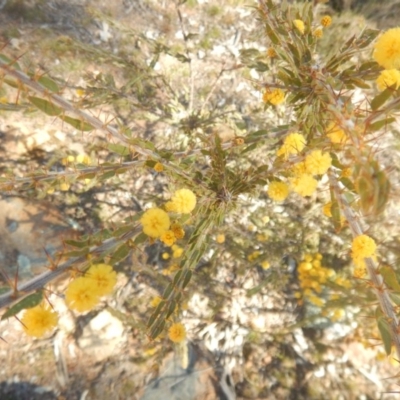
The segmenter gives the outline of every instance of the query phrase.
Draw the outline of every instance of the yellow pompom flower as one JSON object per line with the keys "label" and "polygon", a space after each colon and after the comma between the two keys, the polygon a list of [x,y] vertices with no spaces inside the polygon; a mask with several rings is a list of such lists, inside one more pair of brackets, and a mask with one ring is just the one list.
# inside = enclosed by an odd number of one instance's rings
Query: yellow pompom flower
{"label": "yellow pompom flower", "polygon": [[390,70],[395,68],[400,70],[400,27],[396,27],[388,30],[381,35],[375,44],[373,56],[377,63],[386,69]]}
{"label": "yellow pompom flower", "polygon": [[289,193],[289,188],[287,184],[283,182],[275,181],[270,182],[270,183],[267,191],[268,195],[272,200],[277,201],[284,201],[287,197]]}
{"label": "yellow pompom flower", "polygon": [[48,332],[52,330],[57,326],[58,322],[58,318],[57,313],[51,310],[49,306],[44,304],[39,305],[25,310],[21,321],[23,325],[25,333],[33,337],[42,337]]}
{"label": "yellow pompom flower", "polygon": [[382,91],[389,87],[395,85],[393,88],[398,89],[400,85],[400,72],[396,69],[389,69],[391,70],[386,70],[382,71],[376,81],[378,88],[378,89]]}
{"label": "yellow pompom flower", "polygon": [[85,278],[92,280],[95,286],[95,290],[99,296],[109,295],[113,290],[117,282],[117,273],[113,270],[112,266],[105,264],[95,264],[90,267],[86,273]]}
{"label": "yellow pompom flower", "polygon": [[268,57],[273,58],[277,56],[277,54],[274,48],[272,47],[271,47],[267,49],[267,53]]}
{"label": "yellow pompom flower", "polygon": [[168,335],[170,340],[174,342],[175,343],[179,343],[183,341],[186,337],[186,330],[183,324],[181,323],[174,323],[169,329]]}
{"label": "yellow pompom flower", "polygon": [[184,214],[188,214],[193,211],[196,205],[196,197],[194,193],[189,189],[179,189],[173,194],[171,201],[167,203],[167,209],[177,213]]}
{"label": "yellow pompom flower", "polygon": [[377,247],[375,241],[370,237],[364,234],[358,236],[353,239],[352,246],[352,256],[353,260],[356,259],[361,259],[375,256],[374,255]]}
{"label": "yellow pompom flower", "polygon": [[155,296],[157,297],[154,297],[150,303],[150,306],[154,308],[155,308],[160,304],[163,299],[159,296]]}
{"label": "yellow pompom flower", "polygon": [[221,244],[225,242],[225,235],[223,234],[218,234],[215,239],[217,243]]}
{"label": "yellow pompom flower", "polygon": [[185,232],[181,225],[178,223],[173,223],[170,228],[172,232],[173,232],[176,239],[181,239],[185,236]]}
{"label": "yellow pompom flower", "polygon": [[314,175],[321,175],[325,174],[330,167],[332,162],[331,156],[327,153],[324,153],[320,150],[315,150],[306,156],[305,162],[306,170],[309,174]]}
{"label": "yellow pompom flower", "polygon": [[331,122],[326,129],[326,133],[327,137],[332,141],[330,142],[337,144],[342,143],[342,144],[347,142],[348,138],[343,129],[342,129],[335,123]]}
{"label": "yellow pompom flower", "polygon": [[173,231],[171,230],[169,230],[165,232],[160,236],[160,239],[165,245],[170,247],[171,246],[175,243],[176,239],[176,238]]}
{"label": "yellow pompom flower", "polygon": [[161,163],[157,162],[154,166],[154,170],[157,172],[162,172],[164,169],[163,165]]}
{"label": "yellow pompom flower", "polygon": [[178,258],[182,256],[183,252],[183,248],[175,244],[171,247],[173,253],[172,254],[172,258]]}
{"label": "yellow pompom flower", "polygon": [[100,297],[97,291],[96,285],[93,280],[85,277],[79,277],[70,283],[65,293],[65,298],[67,306],[71,309],[79,312],[83,312],[91,310],[98,304]]}
{"label": "yellow pompom flower", "polygon": [[170,219],[168,215],[164,210],[157,208],[152,208],[146,211],[145,211],[140,220],[143,227],[143,232],[147,235],[153,238],[157,238],[161,236],[165,232],[169,229],[170,225]]}
{"label": "yellow pompom flower", "polygon": [[315,29],[312,34],[313,34],[314,37],[318,38],[322,38],[323,36],[323,31],[321,27],[319,27]]}
{"label": "yellow pompom flower", "polygon": [[330,26],[332,22],[332,18],[330,16],[326,15],[321,18],[321,25],[324,27],[328,27]]}
{"label": "yellow pompom flower", "polygon": [[295,19],[293,22],[293,24],[296,28],[301,34],[304,34],[305,30],[305,26],[303,21],[298,19]]}
{"label": "yellow pompom flower", "polygon": [[277,152],[277,156],[283,156],[285,160],[286,159],[291,155],[295,155],[301,152],[304,148],[306,144],[306,140],[303,135],[302,135],[298,133],[290,133],[285,139],[283,144],[279,150]]}
{"label": "yellow pompom flower", "polygon": [[263,95],[263,101],[266,103],[270,103],[275,106],[280,104],[284,101],[285,97],[285,93],[280,89],[273,89],[275,90],[266,89],[266,90]]}
{"label": "yellow pompom flower", "polygon": [[311,196],[315,191],[317,187],[318,182],[312,176],[307,174],[304,174],[297,177],[291,179],[291,184],[293,191],[304,197],[309,196]]}

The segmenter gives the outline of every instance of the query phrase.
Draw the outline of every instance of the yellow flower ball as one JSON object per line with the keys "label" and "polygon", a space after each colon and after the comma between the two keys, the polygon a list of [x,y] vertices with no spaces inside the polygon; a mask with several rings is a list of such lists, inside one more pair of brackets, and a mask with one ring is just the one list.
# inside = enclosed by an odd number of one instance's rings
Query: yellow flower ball
{"label": "yellow flower ball", "polygon": [[36,337],[41,337],[56,327],[58,323],[58,318],[57,313],[52,310],[48,305],[42,304],[25,310],[21,321],[23,324],[24,330],[29,336]]}
{"label": "yellow flower ball", "polygon": [[361,259],[370,257],[374,256],[377,247],[375,241],[370,237],[364,234],[358,236],[353,239],[352,246],[352,256],[353,260],[356,259]]}
{"label": "yellow flower ball", "polygon": [[268,89],[264,92],[263,97],[263,101],[266,103],[270,103],[275,106],[280,104],[284,101],[285,97],[285,93],[280,89],[276,89],[272,90]]}
{"label": "yellow flower ball", "polygon": [[215,239],[217,243],[221,244],[225,242],[225,235],[223,234],[218,234]]}
{"label": "yellow flower ball", "polygon": [[317,187],[318,182],[312,176],[307,174],[304,174],[297,177],[291,179],[291,184],[293,191],[304,197],[309,196],[311,196],[315,191]]}
{"label": "yellow flower ball", "polygon": [[173,223],[171,226],[171,230],[174,234],[176,239],[181,239],[185,236],[185,232],[181,225],[178,223]]}
{"label": "yellow flower ball", "polygon": [[293,22],[293,24],[296,28],[301,34],[304,34],[305,30],[305,26],[303,21],[298,19],[295,19]]}
{"label": "yellow flower ball", "polygon": [[187,189],[179,189],[173,194],[171,201],[167,203],[171,207],[171,211],[182,214],[188,214],[193,211],[196,205],[196,196],[191,190]]}
{"label": "yellow flower ball", "polygon": [[387,88],[392,86],[395,85],[393,88],[398,89],[400,85],[400,72],[396,69],[389,69],[391,70],[386,70],[382,71],[380,75],[377,79],[376,82],[379,90],[383,91]]}
{"label": "yellow flower ball", "polygon": [[100,297],[98,294],[96,285],[93,280],[89,279],[85,277],[79,277],[71,282],[66,290],[65,295],[65,300],[67,305],[69,309],[75,310],[79,312],[83,312],[91,310],[99,303]]}
{"label": "yellow flower ball", "polygon": [[171,341],[175,343],[179,343],[183,341],[186,337],[186,330],[183,324],[181,323],[174,323],[169,329],[168,335]]}
{"label": "yellow flower ball", "polygon": [[330,16],[326,15],[321,18],[321,25],[324,27],[328,27],[330,26],[332,22],[332,18]]}
{"label": "yellow flower ball", "polygon": [[161,163],[157,162],[154,167],[154,170],[157,172],[162,172],[164,169],[163,165]]}
{"label": "yellow flower ball", "polygon": [[178,258],[182,256],[183,252],[183,248],[175,244],[171,247],[173,253],[172,254],[172,258]]}
{"label": "yellow flower ball", "polygon": [[313,36],[317,38],[322,38],[323,36],[323,32],[322,28],[319,27],[317,28],[313,31]]}
{"label": "yellow flower ball", "polygon": [[168,215],[164,210],[157,208],[152,208],[146,211],[145,211],[140,220],[143,227],[143,232],[150,237],[155,238],[159,238],[165,231],[169,230],[170,224],[170,219]]}
{"label": "yellow flower ball", "polygon": [[295,155],[301,152],[304,148],[306,144],[306,140],[302,134],[296,133],[290,133],[285,139],[283,144],[279,150],[277,152],[277,156],[283,156],[285,160],[286,159],[291,155]]}
{"label": "yellow flower ball", "polygon": [[324,153],[320,150],[315,150],[306,156],[305,162],[306,170],[309,174],[314,175],[322,175],[326,173],[330,167],[332,162],[331,156],[327,153]]}
{"label": "yellow flower ball", "polygon": [[289,193],[289,188],[287,184],[283,182],[275,181],[270,182],[270,183],[267,191],[268,195],[272,200],[277,201],[284,201],[287,197]]}
{"label": "yellow flower ball", "polygon": [[386,69],[390,70],[395,68],[400,70],[400,27],[396,27],[388,30],[381,35],[375,44],[373,56],[377,63]]}
{"label": "yellow flower ball", "polygon": [[90,279],[94,282],[96,291],[99,296],[109,295],[113,290],[117,282],[117,274],[111,266],[106,264],[95,264],[90,267],[86,273],[84,278]]}
{"label": "yellow flower ball", "polygon": [[268,57],[273,58],[277,56],[277,54],[274,48],[272,47],[271,47],[267,49],[267,53]]}
{"label": "yellow flower ball", "polygon": [[331,122],[326,129],[326,133],[327,137],[331,140],[332,143],[338,144],[342,143],[342,144],[347,142],[348,138],[344,131],[335,123]]}
{"label": "yellow flower ball", "polygon": [[176,238],[173,231],[171,230],[169,230],[165,232],[160,236],[160,239],[165,245],[170,247],[171,246],[175,243],[176,239]]}

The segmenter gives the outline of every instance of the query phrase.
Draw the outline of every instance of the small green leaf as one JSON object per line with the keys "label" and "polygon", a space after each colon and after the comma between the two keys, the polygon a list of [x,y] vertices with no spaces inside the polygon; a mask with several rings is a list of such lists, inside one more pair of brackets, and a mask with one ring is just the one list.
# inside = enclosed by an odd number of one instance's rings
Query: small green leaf
{"label": "small green leaf", "polygon": [[107,148],[111,151],[120,155],[125,156],[130,154],[130,151],[128,147],[119,144],[115,144],[111,143],[107,145]]}
{"label": "small green leaf", "polygon": [[39,78],[38,82],[43,86],[51,91],[51,92],[58,93],[60,92],[60,90],[56,82],[48,77],[44,76],[43,76]]}
{"label": "small green leaf", "polygon": [[393,87],[390,87],[386,89],[382,92],[373,98],[371,102],[371,109],[374,111],[378,109],[392,96],[393,92],[393,90],[395,85],[393,85]]}
{"label": "small green leaf", "polygon": [[112,264],[115,264],[120,262],[127,258],[131,251],[131,250],[127,244],[122,244],[111,256],[111,260],[110,260]]}
{"label": "small green leaf", "polygon": [[183,289],[187,288],[186,287],[189,283],[192,277],[192,271],[190,270],[186,270],[185,272],[184,270],[183,281],[181,287]]}
{"label": "small green leaf", "polygon": [[78,130],[83,131],[90,131],[94,129],[95,128],[91,125],[81,120],[76,119],[68,116],[60,116],[61,119],[67,123],[71,125]]}
{"label": "small green leaf", "polygon": [[391,355],[392,342],[390,326],[385,317],[379,317],[378,320],[378,328],[381,335],[381,337],[383,341],[385,351],[387,355]]}
{"label": "small green leaf", "polygon": [[31,294],[26,297],[10,308],[2,315],[1,320],[8,318],[17,314],[22,310],[32,308],[38,305],[42,302],[43,298],[43,293],[44,292],[40,291],[39,292]]}
{"label": "small green leaf", "polygon": [[17,70],[21,70],[21,68],[17,62],[18,61],[13,60],[9,58],[3,54],[0,54],[0,60],[6,63],[10,66],[12,66]]}
{"label": "small green leaf", "polygon": [[58,116],[62,113],[62,109],[56,106],[49,101],[44,99],[32,96],[28,96],[28,100],[39,109],[45,113],[50,116]]}
{"label": "small green leaf", "polygon": [[83,248],[88,246],[88,242],[86,241],[68,240],[64,240],[64,243],[70,246],[78,248]]}
{"label": "small green leaf", "polygon": [[396,120],[395,118],[391,117],[390,118],[386,118],[382,120],[377,121],[368,126],[368,130],[369,132],[373,132],[381,129],[384,127],[386,127]]}
{"label": "small green leaf", "polygon": [[167,309],[165,317],[166,319],[170,317],[171,314],[175,311],[176,305],[176,301],[174,300],[172,300],[168,306]]}
{"label": "small green leaf", "polygon": [[395,291],[400,293],[400,285],[398,282],[397,278],[396,273],[392,267],[388,266],[383,266],[379,271],[382,276],[384,280],[384,281],[389,288]]}
{"label": "small green leaf", "polygon": [[170,283],[165,290],[162,297],[165,299],[168,299],[172,292],[173,292],[174,288],[174,284],[172,283]]}

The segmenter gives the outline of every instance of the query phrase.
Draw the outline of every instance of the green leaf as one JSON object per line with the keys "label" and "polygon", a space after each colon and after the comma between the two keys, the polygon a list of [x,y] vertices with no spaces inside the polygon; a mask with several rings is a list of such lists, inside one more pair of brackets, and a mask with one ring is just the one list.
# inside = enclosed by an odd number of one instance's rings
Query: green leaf
{"label": "green leaf", "polygon": [[397,278],[396,273],[392,267],[388,266],[383,266],[379,271],[383,278],[386,285],[391,289],[395,291],[400,293],[400,285],[398,282]]}
{"label": "green leaf", "polygon": [[145,233],[142,232],[135,238],[134,243],[135,245],[139,245],[147,241],[148,237]]}
{"label": "green leaf", "polygon": [[42,302],[43,298],[43,293],[44,292],[40,291],[39,292],[31,294],[26,297],[16,304],[11,307],[2,315],[1,320],[8,318],[17,314],[22,310],[32,308],[38,305]]}
{"label": "green leaf", "polygon": [[393,90],[395,85],[393,85],[393,87],[390,87],[386,89],[382,92],[373,98],[371,102],[371,109],[374,111],[378,109],[392,96],[393,92]]}
{"label": "green leaf", "polygon": [[49,101],[44,99],[32,96],[28,96],[28,100],[39,109],[45,113],[50,116],[60,116],[63,110],[60,108],[56,106]]}
{"label": "green leaf", "polygon": [[71,125],[78,130],[83,131],[90,131],[94,129],[95,128],[91,125],[81,120],[76,119],[68,116],[60,116],[61,119],[67,123]]}
{"label": "green leaf", "polygon": [[157,338],[164,329],[165,325],[165,320],[160,320],[162,321],[158,321],[157,323],[152,329],[150,333],[151,340]]}
{"label": "green leaf", "polygon": [[64,240],[64,243],[70,246],[78,248],[84,248],[88,246],[88,241],[79,241],[68,239],[70,240]]}
{"label": "green leaf", "polygon": [[107,148],[111,151],[120,155],[125,156],[130,154],[130,151],[128,147],[118,144],[109,143],[107,146]]}
{"label": "green leaf", "polygon": [[0,54],[0,60],[6,63],[10,66],[12,66],[17,70],[21,70],[21,68],[17,62],[18,61],[13,60],[9,58],[3,54]]}
{"label": "green leaf", "polygon": [[159,315],[164,307],[166,303],[166,301],[162,300],[158,305],[155,311],[151,315],[147,324],[147,328],[149,328],[155,323],[156,319]]}
{"label": "green leaf", "polygon": [[385,351],[387,355],[391,355],[392,342],[390,326],[385,317],[379,317],[378,320],[378,327],[381,337],[383,341]]}
{"label": "green leaf", "polygon": [[181,287],[183,289],[187,288],[186,287],[189,283],[192,277],[192,271],[190,270],[186,270],[185,272],[184,270],[183,281]]}
{"label": "green leaf", "polygon": [[381,129],[384,127],[386,127],[396,120],[395,118],[391,117],[390,118],[386,118],[382,120],[377,121],[368,126],[368,130],[369,132],[373,132]]}
{"label": "green leaf", "polygon": [[39,78],[38,82],[43,86],[51,91],[51,92],[58,93],[60,92],[60,90],[56,82],[48,77],[44,76],[43,76]]}
{"label": "green leaf", "polygon": [[168,299],[172,292],[173,292],[174,288],[174,284],[172,283],[170,283],[165,290],[162,297],[165,299]]}
{"label": "green leaf", "polygon": [[110,260],[112,264],[115,264],[120,262],[127,258],[131,251],[131,250],[127,244],[122,244],[122,245],[118,247],[118,248],[112,255]]}
{"label": "green leaf", "polygon": [[166,319],[170,317],[171,314],[175,311],[176,305],[176,301],[174,300],[172,300],[168,306],[167,309],[165,317]]}

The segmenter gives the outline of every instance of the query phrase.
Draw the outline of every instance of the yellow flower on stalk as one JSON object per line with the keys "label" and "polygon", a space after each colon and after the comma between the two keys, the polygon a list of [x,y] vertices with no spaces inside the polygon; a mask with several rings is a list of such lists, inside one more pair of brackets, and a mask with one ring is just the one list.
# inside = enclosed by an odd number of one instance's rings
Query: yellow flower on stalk
{"label": "yellow flower on stalk", "polygon": [[271,266],[269,262],[268,261],[265,261],[261,262],[261,267],[265,270],[269,269]]}
{"label": "yellow flower on stalk", "polygon": [[287,197],[289,193],[289,188],[287,184],[283,182],[276,181],[272,181],[269,185],[267,191],[268,195],[272,200],[277,201],[284,201]]}
{"label": "yellow flower on stalk", "polygon": [[273,58],[277,56],[277,54],[274,48],[272,47],[271,47],[267,49],[267,53],[268,57]]}
{"label": "yellow flower on stalk", "polygon": [[173,223],[170,228],[172,232],[173,232],[176,239],[181,239],[185,236],[185,232],[181,225],[178,223]]}
{"label": "yellow flower on stalk", "polygon": [[389,87],[395,85],[393,88],[398,89],[400,85],[400,72],[396,69],[389,69],[391,70],[386,70],[382,71],[376,81],[378,88],[378,89],[382,91]]}
{"label": "yellow flower on stalk", "polygon": [[96,264],[91,266],[85,274],[85,278],[92,280],[95,286],[95,290],[99,296],[109,295],[113,290],[117,282],[117,274],[111,266],[106,264]]}
{"label": "yellow flower on stalk", "polygon": [[79,312],[83,312],[91,310],[99,303],[100,297],[97,291],[97,288],[94,280],[84,277],[79,277],[71,282],[66,290],[65,295],[65,300],[67,305],[69,309],[75,310]]}
{"label": "yellow flower on stalk", "polygon": [[317,187],[318,182],[312,176],[307,174],[304,174],[297,177],[292,178],[291,180],[291,184],[293,191],[304,197],[309,196],[311,196],[315,191]]}
{"label": "yellow flower on stalk", "polygon": [[168,335],[170,340],[174,342],[175,343],[179,343],[183,341],[186,337],[186,330],[183,324],[181,323],[174,323],[169,329]]}
{"label": "yellow flower on stalk", "polygon": [[315,29],[312,34],[313,34],[314,37],[318,38],[322,38],[323,36],[323,31],[321,27],[319,27]]}
{"label": "yellow flower on stalk", "polygon": [[169,229],[170,225],[170,219],[167,213],[163,210],[159,208],[152,208],[146,211],[145,211],[140,220],[143,227],[143,232],[147,235],[153,238],[157,238],[161,236],[165,232]]}
{"label": "yellow flower on stalk", "polygon": [[196,205],[196,197],[194,193],[189,189],[178,189],[173,195],[170,201],[166,203],[166,207],[167,211],[175,212],[181,214],[188,214],[193,211]]}
{"label": "yellow flower on stalk", "polygon": [[352,256],[353,260],[356,259],[361,259],[375,256],[374,255],[377,247],[375,241],[370,237],[364,234],[358,236],[353,239],[352,246]]}
{"label": "yellow flower on stalk", "polygon": [[342,143],[342,144],[347,142],[348,138],[346,134],[343,129],[340,128],[336,123],[332,122],[327,126],[325,133],[326,132],[327,137],[331,140],[332,143],[338,144]]}
{"label": "yellow flower on stalk", "polygon": [[155,308],[160,304],[163,299],[159,296],[155,296],[157,297],[154,297],[150,303],[150,306],[154,308]]}
{"label": "yellow flower on stalk", "polygon": [[328,27],[330,26],[332,22],[332,18],[330,16],[326,15],[321,18],[321,25],[324,27]]}
{"label": "yellow flower on stalk", "polygon": [[322,211],[323,209],[323,214],[328,217],[331,218],[332,216],[331,210],[332,206],[332,202],[330,202],[324,205]]}
{"label": "yellow flower on stalk", "polygon": [[44,304],[39,305],[25,310],[22,318],[21,319],[25,333],[33,337],[41,337],[56,327],[58,323],[58,318],[57,313],[51,310],[49,306]]}
{"label": "yellow flower on stalk", "polygon": [[273,89],[275,90],[266,89],[266,90],[263,95],[263,101],[266,103],[270,103],[275,106],[280,104],[284,101],[285,97],[285,93],[280,89]]}
{"label": "yellow flower on stalk", "polygon": [[160,239],[165,245],[170,247],[171,246],[175,243],[176,239],[176,238],[173,231],[171,230],[169,230],[165,232],[160,236]]}
{"label": "yellow flower on stalk", "polygon": [[390,70],[395,68],[400,69],[400,27],[396,27],[388,30],[381,35],[375,44],[373,56],[375,60],[380,65],[386,69]]}
{"label": "yellow flower on stalk", "polygon": [[301,152],[304,148],[306,144],[306,140],[302,134],[296,133],[290,133],[285,139],[283,144],[279,150],[278,148],[277,155],[278,156],[283,156],[285,160],[286,159],[291,155],[295,155]]}
{"label": "yellow flower on stalk", "polygon": [[218,234],[215,239],[217,243],[221,244],[225,242],[225,235],[223,234]]}
{"label": "yellow flower on stalk", "polygon": [[172,258],[178,258],[182,256],[183,252],[183,248],[175,244],[171,247],[173,253],[172,254]]}
{"label": "yellow flower on stalk", "polygon": [[164,169],[163,165],[161,163],[157,162],[154,166],[154,170],[157,172],[162,172]]}
{"label": "yellow flower on stalk", "polygon": [[298,19],[295,19],[293,22],[293,24],[296,28],[301,34],[304,34],[305,30],[305,26],[303,21]]}
{"label": "yellow flower on stalk", "polygon": [[315,150],[306,156],[305,162],[306,170],[309,174],[314,175],[321,175],[325,174],[330,167],[332,162],[331,156],[327,153],[324,153],[320,150]]}

